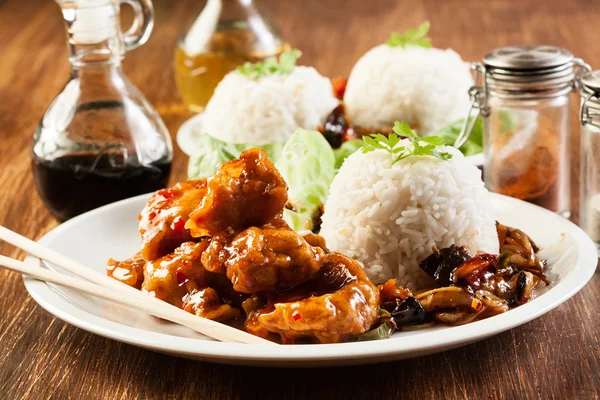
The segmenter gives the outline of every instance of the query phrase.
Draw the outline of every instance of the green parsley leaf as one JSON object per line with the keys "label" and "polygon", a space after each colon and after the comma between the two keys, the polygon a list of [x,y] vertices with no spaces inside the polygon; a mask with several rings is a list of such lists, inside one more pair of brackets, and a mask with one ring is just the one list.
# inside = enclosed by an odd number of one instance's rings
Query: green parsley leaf
{"label": "green parsley leaf", "polygon": [[431,48],[432,46],[430,38],[426,36],[429,30],[430,26],[429,21],[425,21],[423,24],[416,29],[407,29],[402,35],[397,32],[392,32],[389,38],[386,42],[387,45],[391,47],[400,47],[405,48],[409,46],[417,46],[427,48]]}
{"label": "green parsley leaf", "polygon": [[444,139],[440,137],[436,136],[428,136],[430,137],[425,137],[418,139],[424,142],[429,143],[435,145],[445,145],[446,143]]}
{"label": "green parsley leaf", "polygon": [[412,155],[432,155],[433,150],[435,150],[436,146],[431,144],[421,145],[418,141],[414,141],[413,144],[413,148]]}
{"label": "green parsley leaf", "polygon": [[393,131],[398,135],[404,137],[406,137],[413,140],[418,140],[419,138],[418,134],[413,130],[410,127],[406,122],[400,122],[396,121],[394,124]]}
{"label": "green parsley leaf", "polygon": [[295,66],[297,61],[302,55],[301,51],[296,49],[291,49],[293,50],[286,51],[281,54],[279,58],[279,72],[283,74],[290,74],[293,70]]}
{"label": "green parsley leaf", "polygon": [[372,150],[379,149],[386,149],[380,142],[375,140],[374,135],[369,135],[371,136],[363,136],[363,141],[364,141],[366,145],[363,149],[364,152],[365,150],[366,149]]}
{"label": "green parsley leaf", "polygon": [[[448,160],[452,158],[452,154],[438,150],[438,146],[446,144],[442,138],[435,136],[431,136],[422,138],[405,122],[401,122],[395,121],[393,129],[394,133],[390,133],[387,137],[379,133],[363,136],[364,147],[360,150],[364,153],[368,153],[378,149],[388,151],[393,157],[392,165],[393,164],[410,156],[432,156],[442,160]],[[401,145],[402,138],[406,138],[410,140],[410,144],[406,145]]]}
{"label": "green parsley leaf", "polygon": [[452,158],[452,155],[449,153],[445,152],[441,152],[437,149],[435,149],[432,151],[432,155],[439,159],[444,160],[448,160]]}
{"label": "green parsley leaf", "polygon": [[296,62],[302,54],[298,49],[292,49],[284,52],[279,56],[279,60],[275,57],[270,57],[261,62],[253,63],[247,62],[237,68],[238,71],[252,79],[258,79],[265,76],[276,73],[285,74],[290,74],[296,65]]}

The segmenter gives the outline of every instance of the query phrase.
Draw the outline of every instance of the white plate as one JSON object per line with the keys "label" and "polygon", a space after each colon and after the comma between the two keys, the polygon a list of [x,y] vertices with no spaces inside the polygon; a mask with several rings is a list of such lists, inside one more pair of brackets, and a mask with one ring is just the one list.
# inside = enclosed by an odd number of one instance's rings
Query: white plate
{"label": "white plate", "polygon": [[[494,194],[492,198],[497,211],[497,218],[502,223],[519,228],[530,234],[543,250],[543,256],[549,261],[550,279],[554,282],[548,291],[531,302],[503,314],[481,321],[458,327],[439,327],[417,331],[396,333],[390,340],[324,345],[284,345],[274,350],[272,346],[235,344],[215,342],[186,328],[162,321],[118,305],[96,299],[25,277],[25,286],[33,298],[44,308],[59,318],[80,328],[115,340],[173,355],[221,363],[289,367],[364,364],[421,356],[465,345],[518,326],[544,314],[568,299],[583,287],[591,277],[597,265],[597,253],[594,244],[582,230],[562,217],[536,206],[504,196]],[[130,256],[139,249],[140,240],[137,228],[137,216],[149,196],[143,195],[106,206],[75,218],[59,226],[40,239],[41,243],[81,262],[98,271],[104,271],[106,261],[110,256],[118,259]],[[40,263],[37,258],[28,255],[27,262]]]}
{"label": "white plate", "polygon": [[[198,135],[202,134],[202,129],[203,113],[199,113],[189,119],[181,125],[177,133],[176,138],[177,143],[182,152],[189,156],[191,156],[196,146]],[[483,153],[478,154],[466,157],[471,163],[479,167],[483,166],[484,162],[484,157]]]}
{"label": "white plate", "polygon": [[196,146],[197,141],[197,136],[202,133],[203,112],[202,112],[194,116],[189,119],[182,124],[179,129],[176,136],[176,140],[179,147],[187,156],[191,156]]}

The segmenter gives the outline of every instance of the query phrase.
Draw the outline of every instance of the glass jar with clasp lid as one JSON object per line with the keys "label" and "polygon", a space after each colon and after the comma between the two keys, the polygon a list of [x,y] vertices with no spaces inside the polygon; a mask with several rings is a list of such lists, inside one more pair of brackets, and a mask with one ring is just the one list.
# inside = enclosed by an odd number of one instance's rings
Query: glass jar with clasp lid
{"label": "glass jar with clasp lid", "polygon": [[593,240],[600,250],[600,71],[595,71],[584,76],[581,80],[582,87],[580,109],[580,122],[581,126],[580,143],[580,225]]}
{"label": "glass jar with clasp lid", "polygon": [[472,106],[455,146],[461,146],[466,140],[477,116],[481,114],[484,120],[484,181],[489,190],[531,202],[568,217],[570,213],[570,157],[569,144],[571,137],[571,119],[570,94],[577,89],[580,76],[591,68],[581,60],[575,58],[569,51],[551,46],[516,46],[497,49],[486,55],[481,63],[474,63],[476,85],[470,89]]}
{"label": "glass jar with clasp lid", "polygon": [[[33,172],[38,191],[46,205],[57,219],[65,220],[91,209],[125,198],[157,190],[165,186],[170,173],[172,157],[172,145],[169,133],[158,113],[135,86],[123,74],[121,63],[127,51],[134,49],[146,42],[153,27],[152,6],[151,0],[55,0],[61,8],[68,36],[69,61],[71,68],[68,82],[46,111],[34,135],[32,150]],[[124,2],[134,9],[135,19],[128,32],[120,32],[120,7]]]}

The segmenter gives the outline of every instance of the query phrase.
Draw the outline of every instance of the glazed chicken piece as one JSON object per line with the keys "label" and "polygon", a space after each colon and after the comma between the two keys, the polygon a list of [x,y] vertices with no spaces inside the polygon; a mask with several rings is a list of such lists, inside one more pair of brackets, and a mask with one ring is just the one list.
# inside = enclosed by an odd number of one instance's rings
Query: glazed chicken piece
{"label": "glazed chicken piece", "polygon": [[284,206],[287,201],[287,186],[285,182],[268,158],[266,153],[259,149],[249,149],[241,154],[239,159],[224,163],[213,177],[208,179],[208,192],[196,210],[190,214],[190,218],[184,226],[190,230],[193,237],[214,236],[225,231],[240,231],[253,226],[261,226],[281,216]]}
{"label": "glazed chicken piece", "polygon": [[209,287],[205,288],[194,290],[188,295],[184,299],[182,308],[186,311],[201,317],[217,321],[226,321],[240,317],[241,313],[239,309],[235,308],[228,304],[224,304],[222,299],[218,292],[214,288]]}
{"label": "glazed chicken piece", "polygon": [[208,242],[204,240],[198,243],[188,242],[184,243],[172,253],[147,263],[144,269],[144,281],[142,286],[142,290],[154,295],[155,297],[178,307],[182,307],[182,300],[190,291],[187,286],[193,285],[192,289],[197,286],[202,287],[207,287],[209,283],[208,276],[208,272],[202,266],[200,259],[202,252],[208,247]]}
{"label": "glazed chicken piece", "polygon": [[302,236],[306,241],[309,244],[314,247],[316,247],[320,248],[326,253],[330,253],[329,249],[327,248],[325,239],[321,236],[311,232],[310,232],[308,233],[307,233]]}
{"label": "glazed chicken piece", "polygon": [[107,275],[129,286],[139,289],[141,288],[144,276],[143,273],[144,266],[146,262],[139,251],[132,257],[122,261],[118,261],[111,258],[108,262],[107,267]]}
{"label": "glazed chicken piece", "polygon": [[195,314],[201,316],[219,321],[240,317],[240,311],[225,302],[241,304],[241,300],[233,299],[227,299],[221,296],[232,292],[227,286],[231,287],[231,283],[223,276],[212,273],[204,269],[200,261],[201,255],[208,245],[208,241],[203,240],[198,243],[190,242],[183,243],[175,252],[151,262],[147,262],[144,271],[144,278],[142,290],[152,294],[157,298]]}
{"label": "glazed chicken piece", "polygon": [[178,183],[172,188],[159,190],[153,194],[148,203],[139,216],[139,229],[142,236],[142,254],[145,260],[151,261],[170,253],[182,243],[193,239],[189,231],[184,228],[190,214],[200,203],[207,193],[207,183],[205,179]]}
{"label": "glazed chicken piece", "polygon": [[369,330],[378,319],[379,289],[369,281],[359,264],[355,261],[338,253],[333,253],[325,256],[322,267],[312,279],[293,289],[279,293],[264,306],[260,307],[260,300],[256,297],[250,299],[243,305],[249,315],[246,324],[247,331],[264,338],[271,332],[281,335],[283,343],[289,343],[298,338],[312,338],[321,343],[336,343],[341,342],[352,336],[361,334]]}
{"label": "glazed chicken piece", "polygon": [[325,253],[322,248],[312,246],[301,236],[294,231],[281,219],[260,228],[256,227],[249,228],[233,236],[221,235],[212,238],[211,243],[202,256],[202,263],[207,270],[221,274],[226,274],[231,281],[236,291],[245,293],[272,292],[297,286],[311,278],[320,269]]}

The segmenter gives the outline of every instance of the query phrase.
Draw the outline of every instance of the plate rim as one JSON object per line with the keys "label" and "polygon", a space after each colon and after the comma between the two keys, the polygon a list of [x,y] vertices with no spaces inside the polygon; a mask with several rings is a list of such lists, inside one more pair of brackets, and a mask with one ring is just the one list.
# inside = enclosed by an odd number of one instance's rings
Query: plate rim
{"label": "plate rim", "polygon": [[193,151],[193,146],[191,143],[191,135],[193,128],[195,124],[201,124],[204,118],[204,111],[201,111],[183,122],[177,131],[176,136],[176,142],[180,150],[188,157],[192,155]]}
{"label": "plate rim", "polygon": [[[52,289],[51,285],[23,276],[25,286],[32,298],[44,309],[65,322],[92,333],[117,341],[161,352],[229,363],[247,362],[266,363],[312,362],[316,364],[364,359],[363,364],[400,358],[404,354],[416,353],[427,354],[477,341],[524,324],[547,313],[572,297],[586,285],[594,274],[597,264],[587,260],[596,260],[598,255],[595,244],[578,226],[554,213],[531,204],[502,195],[490,193],[502,201],[543,210],[550,217],[560,220],[573,237],[579,249],[579,257],[573,270],[555,286],[533,301],[503,314],[462,326],[443,329],[443,340],[434,340],[441,330],[422,331],[418,336],[418,340],[402,340],[396,339],[356,343],[326,344],[283,346],[275,353],[271,345],[253,345],[229,343],[183,337],[150,331],[121,324],[92,314],[78,307],[64,295]],[[42,244],[47,244],[58,237],[66,229],[82,220],[127,204],[141,201],[150,195],[145,194],[104,206],[69,220],[48,232],[37,241]],[[25,262],[41,263],[37,257],[27,255]]]}

